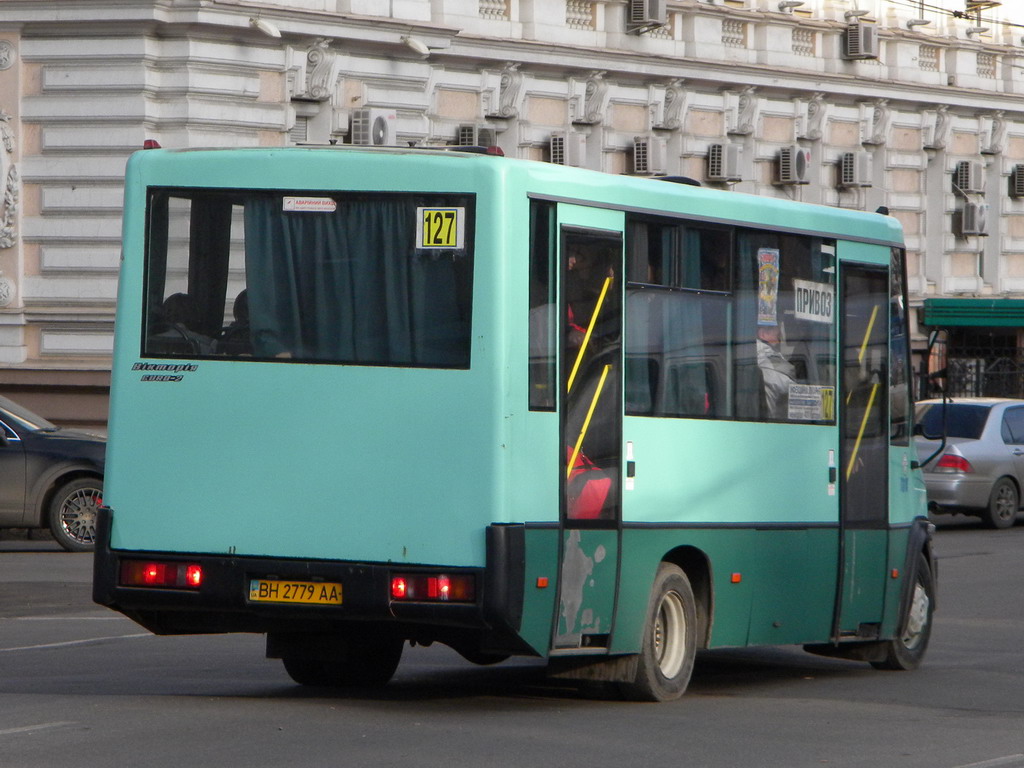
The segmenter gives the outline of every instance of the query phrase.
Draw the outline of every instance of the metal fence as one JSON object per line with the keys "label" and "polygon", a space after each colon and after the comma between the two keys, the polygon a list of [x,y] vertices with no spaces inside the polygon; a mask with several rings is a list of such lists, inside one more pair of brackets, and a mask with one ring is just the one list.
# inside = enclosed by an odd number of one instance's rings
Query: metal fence
{"label": "metal fence", "polygon": [[1024,351],[1018,349],[952,348],[949,353],[948,363],[949,379],[949,394],[953,397],[977,397],[982,396],[1024,398]]}

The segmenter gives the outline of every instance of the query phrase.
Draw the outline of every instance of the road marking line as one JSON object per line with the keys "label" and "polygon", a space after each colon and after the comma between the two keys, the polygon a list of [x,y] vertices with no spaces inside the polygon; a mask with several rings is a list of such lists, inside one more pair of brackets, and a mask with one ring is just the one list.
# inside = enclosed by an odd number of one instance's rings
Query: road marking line
{"label": "road marking line", "polygon": [[143,633],[113,636],[109,636],[62,642],[36,645],[6,648],[0,648],[0,652],[8,652],[66,647],[101,642],[107,640],[129,639],[154,636],[149,632]]}
{"label": "road marking line", "polygon": [[8,729],[0,730],[0,736],[31,732],[59,727],[75,725],[76,723],[72,721],[59,721],[54,722]]}
{"label": "road marking line", "polygon": [[990,760],[958,766],[957,768],[994,768],[1006,766],[1020,766],[1024,765],[1024,754],[1016,754]]}

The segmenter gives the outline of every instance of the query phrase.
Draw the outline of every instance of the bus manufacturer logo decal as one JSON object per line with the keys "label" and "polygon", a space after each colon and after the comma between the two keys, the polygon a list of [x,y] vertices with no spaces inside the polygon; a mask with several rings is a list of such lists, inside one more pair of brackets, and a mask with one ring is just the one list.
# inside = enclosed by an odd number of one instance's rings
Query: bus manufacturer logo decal
{"label": "bus manufacturer logo decal", "polygon": [[131,370],[147,372],[141,376],[140,381],[147,382],[179,382],[183,380],[183,373],[198,371],[198,364],[160,364],[136,362]]}

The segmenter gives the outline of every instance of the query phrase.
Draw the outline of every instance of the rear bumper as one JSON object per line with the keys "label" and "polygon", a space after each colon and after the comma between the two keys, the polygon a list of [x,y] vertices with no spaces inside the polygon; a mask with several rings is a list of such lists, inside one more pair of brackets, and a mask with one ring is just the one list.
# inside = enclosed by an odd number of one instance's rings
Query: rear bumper
{"label": "rear bumper", "polygon": [[[110,545],[111,510],[103,509],[98,520],[94,568],[93,601],[121,612],[156,634],[179,634],[241,632],[344,632],[357,625],[423,641],[457,642],[500,647],[516,646],[522,608],[522,578],[516,574],[522,538],[500,526],[491,526],[488,532],[488,566],[483,568],[447,568],[443,566],[411,566],[367,562],[303,560],[203,554],[111,550]],[[475,602],[401,602],[390,599],[391,575],[395,573],[472,574],[476,582]],[[127,587],[118,584],[122,561],[150,559],[171,563],[194,563],[203,567],[203,584],[198,590]],[[343,604],[316,606],[255,602],[248,599],[251,580],[266,578],[343,584]]]}
{"label": "rear bumper", "polygon": [[926,473],[924,476],[929,503],[947,508],[961,508],[982,509],[988,506],[992,485],[992,479],[988,477],[980,477],[958,474]]}

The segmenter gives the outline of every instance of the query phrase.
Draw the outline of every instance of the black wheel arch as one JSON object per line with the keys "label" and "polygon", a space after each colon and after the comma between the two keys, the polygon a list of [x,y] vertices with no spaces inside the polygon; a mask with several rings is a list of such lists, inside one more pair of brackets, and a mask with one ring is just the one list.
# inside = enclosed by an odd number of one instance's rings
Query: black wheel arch
{"label": "black wheel arch", "polygon": [[680,546],[666,553],[662,560],[677,566],[685,573],[690,583],[696,603],[698,624],[697,647],[701,649],[709,648],[714,612],[714,594],[711,565],[708,556],[701,550],[692,546]]}

